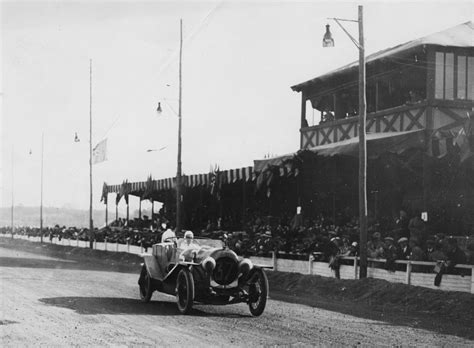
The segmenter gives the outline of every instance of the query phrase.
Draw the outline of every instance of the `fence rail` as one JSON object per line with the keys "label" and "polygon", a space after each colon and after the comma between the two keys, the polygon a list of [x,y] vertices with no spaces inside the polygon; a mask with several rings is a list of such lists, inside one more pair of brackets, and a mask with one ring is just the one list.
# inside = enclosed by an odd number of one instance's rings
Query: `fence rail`
{"label": "fence rail", "polygon": [[[435,273],[431,273],[413,272],[414,266],[434,269],[436,262],[401,260],[394,261],[396,265],[402,266],[403,270],[388,271],[376,266],[385,264],[386,259],[376,259],[368,258],[369,265],[367,275],[368,277],[417,286],[450,291],[459,291],[474,294],[474,265],[457,264],[454,269],[463,270],[464,275],[444,274],[440,286],[434,286]],[[289,272],[330,277],[335,277],[333,269],[329,268],[328,263],[315,260],[313,256],[309,255],[306,260],[295,260],[279,258],[277,253],[272,252],[272,257],[264,257],[256,256],[250,257],[254,264],[268,267],[276,271]],[[106,242],[94,242],[94,249],[116,252],[125,252],[135,254],[143,254],[146,250],[141,246]],[[347,264],[341,264],[339,271],[341,279],[358,279],[359,265],[359,257],[341,257]],[[44,238],[44,242],[53,244],[86,248],[89,248],[89,242],[72,239],[59,239],[55,237],[51,240]],[[32,242],[40,242],[40,237],[29,237],[25,235],[14,235],[13,239],[19,239],[28,240]],[[11,238],[11,234],[0,234],[0,236]],[[149,254],[152,248],[149,248]]]}

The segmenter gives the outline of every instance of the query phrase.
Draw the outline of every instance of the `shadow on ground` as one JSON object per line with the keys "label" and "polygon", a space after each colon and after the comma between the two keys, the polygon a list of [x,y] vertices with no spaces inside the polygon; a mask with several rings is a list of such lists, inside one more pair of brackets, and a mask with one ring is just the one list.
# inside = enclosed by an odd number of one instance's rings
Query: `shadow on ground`
{"label": "shadow on ground", "polygon": [[[162,316],[173,316],[180,315],[175,302],[169,301],[151,301],[148,303],[144,303],[136,299],[112,297],[55,297],[53,298],[42,298],[38,300],[44,304],[73,310],[80,314],[88,315],[107,314],[147,315]],[[235,317],[239,318],[252,316],[238,313],[231,313],[224,311],[208,313],[194,307],[189,315],[201,317]]]}

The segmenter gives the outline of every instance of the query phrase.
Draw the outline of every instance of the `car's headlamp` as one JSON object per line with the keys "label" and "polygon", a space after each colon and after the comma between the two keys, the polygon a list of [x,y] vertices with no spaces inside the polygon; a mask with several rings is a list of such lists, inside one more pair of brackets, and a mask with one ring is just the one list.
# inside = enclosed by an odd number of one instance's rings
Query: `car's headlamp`
{"label": "car's headlamp", "polygon": [[253,267],[253,264],[250,259],[244,259],[240,261],[239,266],[239,270],[243,275],[247,275]]}
{"label": "car's headlamp", "polygon": [[212,272],[216,266],[216,262],[214,258],[210,256],[208,256],[208,257],[204,259],[202,263],[202,267],[206,270],[207,273],[212,273]]}

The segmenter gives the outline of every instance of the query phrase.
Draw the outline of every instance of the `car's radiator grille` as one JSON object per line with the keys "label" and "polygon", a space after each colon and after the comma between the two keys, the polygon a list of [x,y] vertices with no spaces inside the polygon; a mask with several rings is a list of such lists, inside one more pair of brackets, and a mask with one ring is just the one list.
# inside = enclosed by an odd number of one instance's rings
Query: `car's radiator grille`
{"label": "car's radiator grille", "polygon": [[216,266],[213,272],[213,278],[215,282],[221,285],[228,285],[233,282],[236,278],[238,274],[238,266],[236,262],[232,258],[226,257],[222,257],[216,260]]}

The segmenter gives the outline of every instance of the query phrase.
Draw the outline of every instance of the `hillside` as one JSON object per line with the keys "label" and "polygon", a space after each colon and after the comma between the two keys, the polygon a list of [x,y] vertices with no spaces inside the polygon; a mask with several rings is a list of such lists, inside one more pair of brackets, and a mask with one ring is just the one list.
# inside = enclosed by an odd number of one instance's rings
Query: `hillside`
{"label": "hillside", "polygon": [[[89,210],[84,210],[65,208],[43,207],[43,226],[53,226],[57,224],[61,226],[65,226],[88,227],[89,223]],[[36,207],[14,206],[14,226],[35,226],[39,227],[40,213],[40,208]],[[6,208],[0,208],[0,226],[11,226],[11,207]],[[97,227],[102,227],[105,223],[105,209],[103,210],[94,210],[93,215],[94,225]],[[109,210],[109,221],[115,220],[115,212],[112,214]]]}

